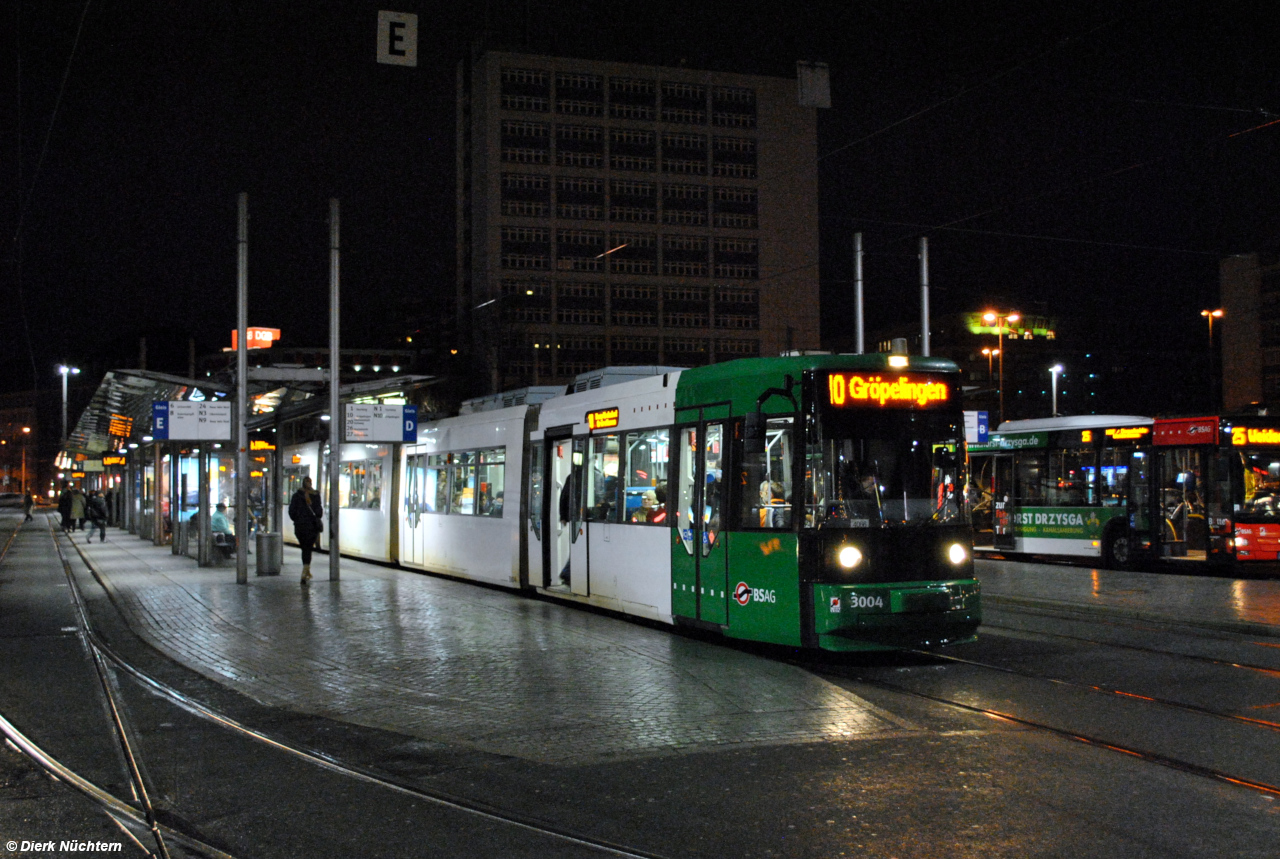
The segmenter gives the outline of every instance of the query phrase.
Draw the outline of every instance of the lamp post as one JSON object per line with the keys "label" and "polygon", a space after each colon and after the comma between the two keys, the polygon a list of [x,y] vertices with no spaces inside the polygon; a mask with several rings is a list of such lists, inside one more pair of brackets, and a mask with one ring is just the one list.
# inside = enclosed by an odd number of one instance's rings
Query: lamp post
{"label": "lamp post", "polygon": [[73,367],[66,365],[59,365],[57,371],[61,377],[62,408],[61,413],[62,437],[62,443],[65,448],[68,438],[67,402],[68,400],[68,376],[81,373],[79,368]]}
{"label": "lamp post", "polygon": [[995,356],[1000,354],[1001,350],[988,347],[984,347],[980,352],[988,357],[988,367],[989,371],[988,376],[988,382],[991,383],[994,381],[994,377],[992,363]]}
{"label": "lamp post", "polygon": [[1215,362],[1214,358],[1213,325],[1215,318],[1221,318],[1225,315],[1223,309],[1205,309],[1200,312],[1202,317],[1206,318],[1208,323],[1209,343],[1209,377],[1210,411],[1216,411],[1217,407]]}
{"label": "lamp post", "polygon": [[1021,318],[1017,312],[1001,313],[994,311],[988,311],[983,314],[983,320],[989,324],[997,327],[1001,347],[996,351],[999,356],[999,394],[1000,420],[1003,424],[1005,416],[1004,403],[1004,373],[1003,369],[1004,357],[1007,346],[1004,342],[1004,332],[1008,323],[1016,322]]}
{"label": "lamp post", "polygon": [[23,438],[22,459],[22,488],[24,495],[28,490],[26,465],[27,449],[29,445],[31,427],[25,426],[21,429],[24,434]]}
{"label": "lamp post", "polygon": [[1057,401],[1057,388],[1058,376],[1065,370],[1061,364],[1054,364],[1049,370],[1051,377],[1051,385],[1052,397],[1051,401],[1052,409],[1051,416],[1055,417],[1058,416]]}

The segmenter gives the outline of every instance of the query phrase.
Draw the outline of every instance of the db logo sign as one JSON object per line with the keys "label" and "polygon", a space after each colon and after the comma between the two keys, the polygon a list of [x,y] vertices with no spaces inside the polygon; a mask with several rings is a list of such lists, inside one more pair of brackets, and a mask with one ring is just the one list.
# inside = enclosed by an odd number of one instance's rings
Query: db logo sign
{"label": "db logo sign", "polygon": [[752,589],[744,582],[739,582],[734,591],[733,597],[741,606],[745,606],[750,602],[752,594]]}

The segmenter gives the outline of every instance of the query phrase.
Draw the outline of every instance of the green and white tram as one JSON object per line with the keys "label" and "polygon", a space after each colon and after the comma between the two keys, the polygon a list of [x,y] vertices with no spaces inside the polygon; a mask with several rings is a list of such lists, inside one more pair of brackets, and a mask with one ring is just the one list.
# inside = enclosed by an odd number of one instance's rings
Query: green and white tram
{"label": "green and white tram", "polygon": [[[419,423],[416,442],[397,446],[398,469],[378,459],[382,451],[344,450],[342,460],[359,459],[361,473],[394,472],[381,504],[342,504],[342,551],[673,624],[713,630],[732,638],[839,651],[957,643],[973,638],[980,621],[979,586],[973,574],[971,525],[963,490],[965,451],[958,368],[949,360],[875,354],[793,356],[747,359],[698,368],[610,368],[582,376],[565,390],[532,389],[470,402],[459,416]],[[281,453],[308,473],[325,461],[317,441]],[[350,545],[348,534],[368,534],[369,545]]]}

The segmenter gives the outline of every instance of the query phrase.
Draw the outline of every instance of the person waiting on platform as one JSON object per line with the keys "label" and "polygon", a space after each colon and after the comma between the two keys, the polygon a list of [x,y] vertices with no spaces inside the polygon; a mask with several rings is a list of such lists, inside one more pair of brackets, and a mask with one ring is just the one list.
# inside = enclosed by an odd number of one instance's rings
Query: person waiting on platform
{"label": "person waiting on platform", "polygon": [[210,518],[210,528],[214,546],[220,550],[225,557],[230,558],[237,548],[237,544],[232,525],[226,514],[226,504],[221,502],[216,505],[215,511]]}

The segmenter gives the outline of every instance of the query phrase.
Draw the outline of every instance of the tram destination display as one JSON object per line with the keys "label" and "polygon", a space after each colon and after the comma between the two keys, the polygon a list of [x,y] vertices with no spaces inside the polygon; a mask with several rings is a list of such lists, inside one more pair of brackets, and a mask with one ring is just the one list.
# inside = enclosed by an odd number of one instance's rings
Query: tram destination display
{"label": "tram destination display", "polygon": [[204,441],[232,441],[232,402],[184,401],[155,401],[152,410],[152,438],[159,440]]}
{"label": "tram destination display", "polygon": [[417,440],[417,407],[412,405],[367,404],[346,404],[345,409],[345,423],[344,440],[350,442],[413,442]]}

